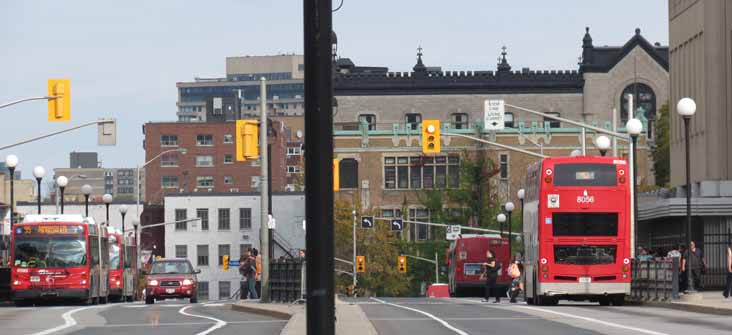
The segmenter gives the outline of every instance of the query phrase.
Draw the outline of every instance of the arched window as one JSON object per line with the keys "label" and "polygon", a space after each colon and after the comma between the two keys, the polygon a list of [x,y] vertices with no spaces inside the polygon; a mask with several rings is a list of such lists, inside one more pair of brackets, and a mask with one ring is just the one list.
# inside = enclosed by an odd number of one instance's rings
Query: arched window
{"label": "arched window", "polygon": [[628,115],[628,94],[633,94],[634,98],[634,108],[636,112],[635,114],[641,113],[648,121],[648,136],[651,137],[650,131],[653,127],[652,124],[656,117],[656,99],[654,91],[649,86],[642,83],[632,83],[625,88],[620,98],[620,127],[623,127],[629,118]]}
{"label": "arched window", "polygon": [[345,189],[354,189],[358,188],[358,162],[354,159],[342,159],[339,164],[340,182],[340,188]]}

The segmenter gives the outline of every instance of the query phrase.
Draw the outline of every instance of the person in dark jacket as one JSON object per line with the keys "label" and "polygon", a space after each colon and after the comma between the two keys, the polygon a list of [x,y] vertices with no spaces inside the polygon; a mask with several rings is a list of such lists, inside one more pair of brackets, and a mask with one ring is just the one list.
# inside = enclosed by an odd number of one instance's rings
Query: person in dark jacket
{"label": "person in dark jacket", "polygon": [[258,299],[256,288],[256,261],[254,257],[252,257],[250,250],[246,250],[243,260],[240,264],[239,270],[242,275],[247,283],[248,295],[244,295],[244,292],[242,292],[242,297],[254,299]]}
{"label": "person in dark jacket", "polygon": [[486,254],[487,260],[483,265],[484,269],[483,273],[486,281],[485,290],[485,295],[484,302],[490,301],[490,296],[494,294],[495,298],[494,303],[500,303],[500,296],[497,291],[496,280],[497,282],[498,271],[499,265],[496,260],[492,251],[488,250]]}

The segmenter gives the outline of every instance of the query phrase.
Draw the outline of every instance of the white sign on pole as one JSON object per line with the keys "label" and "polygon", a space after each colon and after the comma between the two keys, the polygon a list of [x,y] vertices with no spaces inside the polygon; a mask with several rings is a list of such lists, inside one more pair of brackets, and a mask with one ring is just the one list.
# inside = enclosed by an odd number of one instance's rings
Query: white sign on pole
{"label": "white sign on pole", "polygon": [[461,233],[461,226],[457,225],[451,225],[446,228],[446,239],[449,240],[454,240],[458,238]]}
{"label": "white sign on pole", "polygon": [[268,216],[268,221],[267,225],[269,229],[275,229],[276,227],[276,221],[274,217],[270,214]]}
{"label": "white sign on pole", "polygon": [[504,122],[505,109],[504,100],[484,100],[484,130],[500,130],[504,129]]}

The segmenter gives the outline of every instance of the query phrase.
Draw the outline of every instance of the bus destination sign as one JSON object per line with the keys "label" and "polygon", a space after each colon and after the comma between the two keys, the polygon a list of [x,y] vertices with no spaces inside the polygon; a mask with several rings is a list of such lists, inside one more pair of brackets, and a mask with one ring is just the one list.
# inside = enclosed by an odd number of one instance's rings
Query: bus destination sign
{"label": "bus destination sign", "polygon": [[59,235],[80,234],[83,232],[83,228],[79,226],[67,225],[35,225],[29,226],[17,227],[15,231],[16,235]]}

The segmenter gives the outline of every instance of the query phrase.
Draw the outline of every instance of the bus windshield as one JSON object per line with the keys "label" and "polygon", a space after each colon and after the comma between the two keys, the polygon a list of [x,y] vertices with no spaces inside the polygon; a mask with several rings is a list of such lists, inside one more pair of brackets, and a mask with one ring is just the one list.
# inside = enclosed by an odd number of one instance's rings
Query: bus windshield
{"label": "bus windshield", "polygon": [[616,246],[565,246],[554,246],[554,253],[555,263],[560,264],[585,265],[607,264],[611,264],[615,263],[616,250]]}
{"label": "bus windshield", "polygon": [[116,241],[114,241],[110,243],[109,247],[109,251],[110,269],[116,269],[120,268],[120,248]]}
{"label": "bus windshield", "polygon": [[617,186],[616,173],[616,167],[612,164],[599,164],[583,163],[581,164],[556,164],[555,169],[555,175],[554,186]]}
{"label": "bus windshield", "polygon": [[86,265],[87,261],[86,253],[87,249],[86,243],[83,236],[42,236],[44,237],[19,235],[15,236],[14,261],[14,266],[24,268],[57,268],[76,267]]}
{"label": "bus windshield", "polygon": [[552,230],[554,236],[618,236],[618,213],[568,213],[556,212],[552,214]]}

